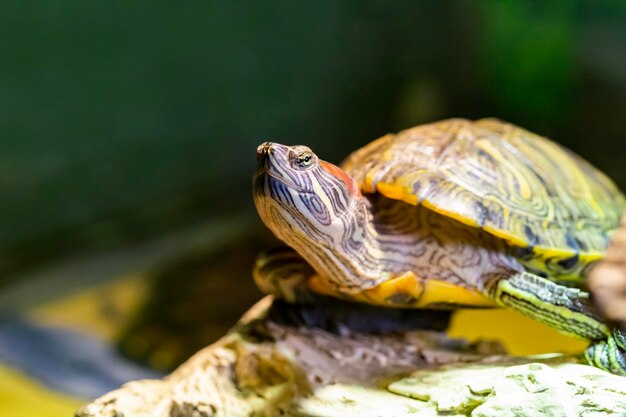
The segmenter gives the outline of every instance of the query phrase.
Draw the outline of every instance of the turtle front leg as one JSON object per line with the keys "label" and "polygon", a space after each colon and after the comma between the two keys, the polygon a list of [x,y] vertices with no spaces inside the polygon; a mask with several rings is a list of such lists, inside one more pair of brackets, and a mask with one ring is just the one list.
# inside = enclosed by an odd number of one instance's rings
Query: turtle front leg
{"label": "turtle front leg", "polygon": [[498,280],[490,292],[496,302],[502,305],[513,309],[536,320],[543,322],[563,333],[571,336],[588,340],[592,342],[585,353],[585,357],[591,364],[615,374],[626,376],[626,338],[623,332],[616,329],[611,329],[602,318],[594,309],[589,299],[589,294],[579,289],[566,287],[530,273],[519,273],[507,278]]}
{"label": "turtle front leg", "polygon": [[[253,277],[261,290],[285,301],[287,303],[275,302],[269,312],[272,320],[293,325],[302,325],[321,328],[327,331],[341,333],[347,329],[368,333],[378,333],[400,332],[415,329],[425,329],[439,331],[445,330],[450,322],[450,311],[381,308],[367,303],[350,302],[360,300],[356,297],[337,292],[334,286],[315,272],[311,266],[292,249],[286,247],[262,253],[255,262]],[[336,298],[347,300],[341,301]]]}
{"label": "turtle front leg", "polygon": [[626,376],[626,336],[624,332],[614,328],[610,336],[605,340],[598,341],[591,344],[585,351],[585,357],[588,362],[599,368],[604,369],[616,374]]}
{"label": "turtle front leg", "polygon": [[296,252],[292,249],[287,247],[283,247],[272,250],[263,252],[257,258],[253,270],[253,275],[255,282],[259,288],[263,292],[285,300],[290,303],[305,303],[315,301],[317,295],[309,290],[309,282],[316,274],[312,267]]}

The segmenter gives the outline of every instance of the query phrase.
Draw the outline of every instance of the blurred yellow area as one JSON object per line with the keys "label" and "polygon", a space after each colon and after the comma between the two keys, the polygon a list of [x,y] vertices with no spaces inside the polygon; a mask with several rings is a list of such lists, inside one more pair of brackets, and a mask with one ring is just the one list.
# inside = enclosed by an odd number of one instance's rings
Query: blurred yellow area
{"label": "blurred yellow area", "polygon": [[44,387],[16,371],[10,369],[5,366],[0,364],[0,415],[8,417],[65,417],[72,416],[76,410],[87,401],[73,398],[52,392]]}
{"label": "blurred yellow area", "polygon": [[145,299],[149,284],[146,275],[137,274],[126,276],[109,283],[77,292],[67,297],[37,306],[28,315],[41,325],[68,327],[97,336],[106,340],[114,340],[120,330],[136,312]]}
{"label": "blurred yellow area", "polygon": [[[121,327],[136,311],[147,293],[147,277],[139,275],[130,275],[114,282],[77,292],[65,298],[40,305],[29,312],[28,316],[40,324],[70,328],[107,340],[113,341]],[[77,409],[92,399],[77,399],[53,391],[17,371],[0,364],[0,415],[9,417],[71,417]]]}
{"label": "blurred yellow area", "polygon": [[581,353],[587,345],[587,342],[566,336],[543,324],[528,318],[514,311],[503,309],[492,309],[480,310],[463,310],[454,315],[448,334],[453,337],[459,337],[474,341],[480,338],[501,341],[509,354],[516,355],[531,355],[556,352],[571,353]]}

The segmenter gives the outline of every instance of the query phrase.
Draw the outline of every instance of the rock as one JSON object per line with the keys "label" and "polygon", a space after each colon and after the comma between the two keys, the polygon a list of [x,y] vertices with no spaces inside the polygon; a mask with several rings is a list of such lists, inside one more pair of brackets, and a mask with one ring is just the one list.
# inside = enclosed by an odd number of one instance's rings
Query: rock
{"label": "rock", "polygon": [[481,417],[536,416],[565,417],[603,415],[611,414],[626,415],[626,379],[586,365],[567,363],[560,363],[557,358],[544,362],[532,362],[515,365],[507,364],[505,359],[501,364],[453,365],[441,367],[434,372],[430,370],[417,371],[407,378],[394,382],[387,387],[390,392],[424,401],[434,405],[439,414]]}
{"label": "rock", "polygon": [[449,338],[438,332],[418,330],[384,334],[368,334],[345,331],[335,333],[315,328],[292,326],[267,319],[272,299],[267,297],[252,308],[232,331],[216,343],[202,350],[163,381],[148,380],[132,382],[96,400],[78,412],[77,417],[146,417],[277,416],[403,416],[581,416],[620,415],[626,413],[626,379],[579,363],[578,357],[557,355],[542,357],[520,358],[503,355],[499,346],[487,343],[473,344]]}

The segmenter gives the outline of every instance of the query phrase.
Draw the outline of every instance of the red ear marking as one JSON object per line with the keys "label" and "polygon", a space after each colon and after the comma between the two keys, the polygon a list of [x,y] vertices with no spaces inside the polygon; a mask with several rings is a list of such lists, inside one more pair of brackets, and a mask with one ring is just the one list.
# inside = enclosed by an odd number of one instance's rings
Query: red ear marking
{"label": "red ear marking", "polygon": [[354,180],[340,168],[330,163],[324,161],[320,161],[320,166],[328,172],[344,183],[350,195],[354,195],[357,196],[361,194],[359,189],[356,184]]}

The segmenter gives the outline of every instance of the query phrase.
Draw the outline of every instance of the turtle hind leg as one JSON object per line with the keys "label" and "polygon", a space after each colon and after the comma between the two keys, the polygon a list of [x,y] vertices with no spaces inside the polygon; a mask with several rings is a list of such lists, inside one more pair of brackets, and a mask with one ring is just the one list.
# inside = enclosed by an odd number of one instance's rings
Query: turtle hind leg
{"label": "turtle hind leg", "polygon": [[497,303],[515,310],[538,321],[545,323],[561,332],[571,336],[588,340],[592,342],[585,354],[588,361],[599,368],[621,375],[626,375],[626,338],[623,333],[618,330],[612,330],[595,310],[589,299],[589,294],[581,290],[560,285],[530,273],[525,272],[515,274],[510,277],[498,280],[491,290],[491,295]]}

